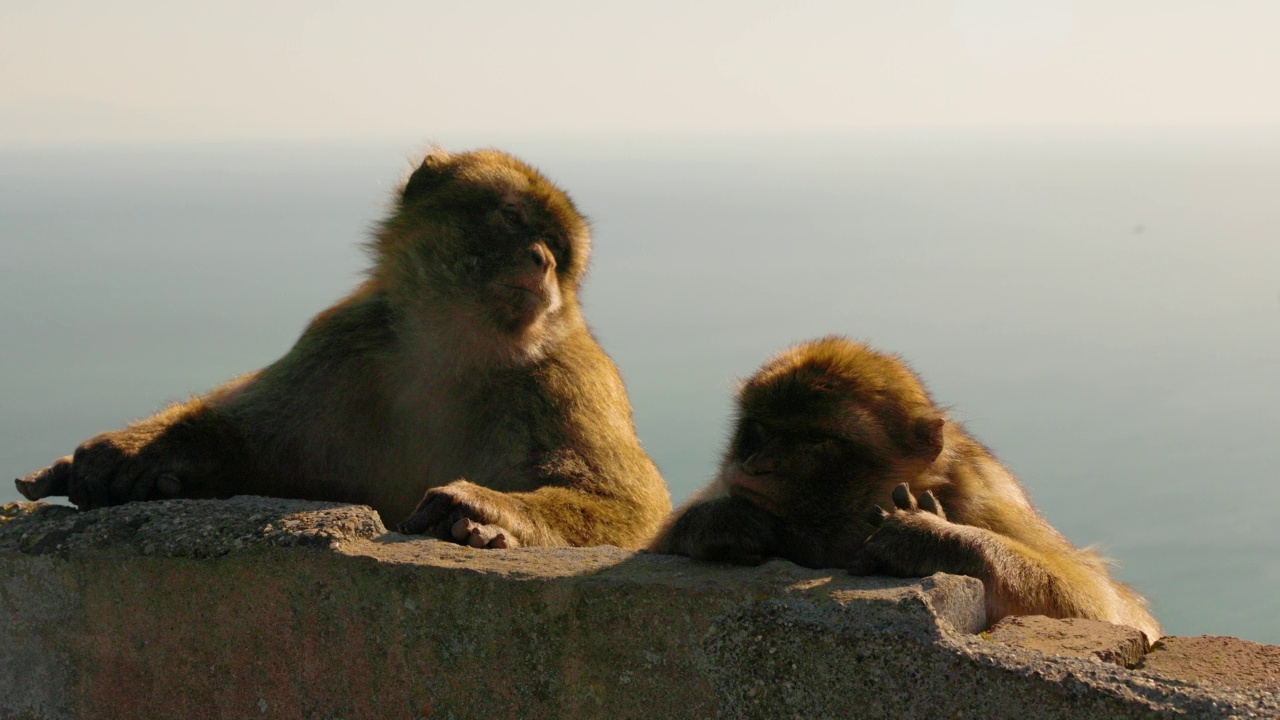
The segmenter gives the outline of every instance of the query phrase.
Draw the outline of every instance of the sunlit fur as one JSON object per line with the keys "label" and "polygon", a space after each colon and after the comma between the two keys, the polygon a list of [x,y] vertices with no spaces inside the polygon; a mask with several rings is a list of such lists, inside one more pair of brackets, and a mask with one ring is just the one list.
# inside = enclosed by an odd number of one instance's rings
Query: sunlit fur
{"label": "sunlit fur", "polygon": [[316,316],[288,354],[266,368],[120,431],[105,433],[85,443],[75,456],[18,482],[30,494],[65,492],[82,508],[161,496],[156,476],[177,477],[185,497],[222,497],[244,493],[371,504],[389,525],[412,515],[428,489],[448,486],[467,516],[505,529],[511,545],[604,544],[638,548],[652,535],[670,507],[665,485],[635,436],[629,401],[618,372],[587,329],[576,299],[590,253],[589,227],[565,193],[523,162],[493,149],[451,155],[436,148],[411,174],[368,247],[373,263],[366,280],[345,299]]}
{"label": "sunlit fur", "polygon": [[[976,575],[985,581],[989,621],[1011,614],[1037,614],[1105,620],[1140,628],[1153,642],[1161,633],[1140,596],[1112,579],[1105,560],[1091,550],[1075,548],[1037,513],[1017,479],[984,447],[936,406],[918,377],[899,359],[838,336],[792,346],[772,358],[739,387],[734,429],[716,479],[672,515],[652,547],[656,550],[712,559],[753,562],[773,554],[815,567],[848,567],[877,526],[868,519],[874,505],[894,510],[893,489],[904,482],[917,497],[931,490],[945,511],[945,521],[936,516],[915,516],[914,537],[891,549],[902,557],[898,567]],[[730,515],[750,528],[751,538],[725,520]],[[766,509],[769,521],[751,508]]]}

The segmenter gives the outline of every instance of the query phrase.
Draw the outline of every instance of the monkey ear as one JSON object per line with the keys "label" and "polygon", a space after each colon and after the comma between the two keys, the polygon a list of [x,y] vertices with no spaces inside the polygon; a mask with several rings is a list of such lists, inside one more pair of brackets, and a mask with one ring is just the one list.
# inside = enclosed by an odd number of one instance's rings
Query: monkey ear
{"label": "monkey ear", "polygon": [[402,205],[426,194],[446,180],[449,176],[450,155],[441,148],[433,147],[427,154],[420,165],[411,175],[402,190],[400,200]]}
{"label": "monkey ear", "polygon": [[943,448],[943,430],[945,423],[945,418],[939,415],[930,415],[914,418],[912,430],[913,437],[920,458],[930,462],[937,458]]}

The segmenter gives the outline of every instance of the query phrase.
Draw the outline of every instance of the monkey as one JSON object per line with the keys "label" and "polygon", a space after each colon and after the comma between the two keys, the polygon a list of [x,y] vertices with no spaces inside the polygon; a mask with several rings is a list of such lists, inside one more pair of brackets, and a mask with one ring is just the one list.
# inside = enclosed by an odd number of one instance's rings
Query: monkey
{"label": "monkey", "polygon": [[492,148],[453,154],[433,147],[398,190],[391,210],[365,245],[373,263],[366,276],[348,296],[317,315],[282,359],[131,425],[91,437],[70,455],[15,481],[28,500],[64,495],[82,511],[132,501],[174,498],[222,498],[242,494],[366,504],[405,533],[423,534],[480,548],[610,545],[638,549],[647,543],[671,508],[666,485],[636,436],[630,403],[618,370],[590,332],[577,301],[591,247],[589,224],[565,192],[528,164]]}
{"label": "monkey", "polygon": [[1106,561],[1090,549],[1077,549],[1041,516],[1012,472],[936,405],[918,376],[901,359],[837,335],[783,349],[739,386],[733,431],[714,480],[672,514],[651,545],[653,551],[705,560],[751,565],[777,556],[811,568],[843,568],[856,575],[919,577],[941,572],[977,577],[984,583],[988,625],[1010,614],[1103,620],[1140,629],[1152,643],[1162,634],[1141,596],[1112,578]]}

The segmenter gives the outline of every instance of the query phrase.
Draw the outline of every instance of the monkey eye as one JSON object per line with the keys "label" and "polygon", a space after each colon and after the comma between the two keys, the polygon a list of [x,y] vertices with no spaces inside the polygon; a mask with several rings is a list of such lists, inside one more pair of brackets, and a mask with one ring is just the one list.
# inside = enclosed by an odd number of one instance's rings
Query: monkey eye
{"label": "monkey eye", "polygon": [[839,438],[829,433],[817,432],[807,432],[799,434],[795,438],[796,442],[814,449],[818,448],[831,446],[837,443]]}
{"label": "monkey eye", "polygon": [[521,227],[524,223],[524,216],[518,205],[509,202],[504,204],[499,211],[500,216],[505,222],[514,227]]}
{"label": "monkey eye", "polygon": [[749,453],[753,452],[761,447],[766,443],[767,435],[765,428],[760,423],[753,421],[747,421],[743,423],[741,431],[741,443],[743,451]]}

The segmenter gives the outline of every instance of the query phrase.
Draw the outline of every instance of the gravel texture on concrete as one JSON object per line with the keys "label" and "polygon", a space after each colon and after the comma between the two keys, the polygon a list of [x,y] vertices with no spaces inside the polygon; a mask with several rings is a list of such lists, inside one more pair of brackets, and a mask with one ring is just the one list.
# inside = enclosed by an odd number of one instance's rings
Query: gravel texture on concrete
{"label": "gravel texture on concrete", "polygon": [[0,515],[0,718],[268,717],[309,718],[706,718],[853,717],[870,718],[1275,717],[1280,711],[1275,684],[1238,687],[1013,647],[982,637],[982,585],[975,579],[941,574],[921,579],[861,578],[774,561],[749,569],[608,548],[481,550],[387,532],[370,509],[359,506],[242,497],[229,500],[139,503],[83,513],[37,503],[12,504]]}
{"label": "gravel texture on concrete", "polygon": [[1137,629],[1110,623],[1076,618],[1059,619],[1042,616],[1010,616],[1000,620],[985,633],[987,639],[1024,649],[1033,650],[1050,655],[1091,658],[1125,667],[1134,667],[1148,651],[1148,643],[1145,635]]}
{"label": "gravel texture on concrete", "polygon": [[1138,667],[1147,672],[1176,680],[1215,684],[1236,688],[1269,688],[1274,691],[1280,687],[1280,646],[1260,644],[1232,637],[1214,636],[1196,636],[1192,637],[1168,637],[1158,641]]}

